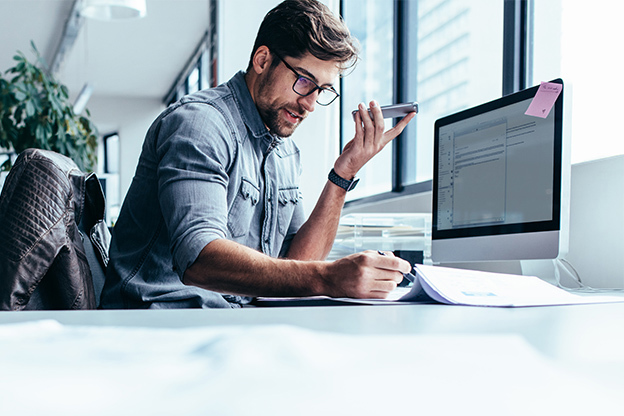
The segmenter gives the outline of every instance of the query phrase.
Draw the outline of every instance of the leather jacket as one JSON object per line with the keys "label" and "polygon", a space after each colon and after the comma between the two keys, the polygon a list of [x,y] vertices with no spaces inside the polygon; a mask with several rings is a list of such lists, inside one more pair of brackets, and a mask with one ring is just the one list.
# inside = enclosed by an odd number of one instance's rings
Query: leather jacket
{"label": "leather jacket", "polygon": [[[107,255],[109,234],[104,222],[104,197],[96,175],[82,173],[69,158],[53,152],[36,149],[27,149],[21,153],[7,178],[0,197],[0,310],[59,309],[93,309],[97,307],[91,270],[85,249],[85,244],[92,244],[99,263],[90,265],[104,268],[108,261]],[[88,239],[83,240],[84,234],[88,234]]]}

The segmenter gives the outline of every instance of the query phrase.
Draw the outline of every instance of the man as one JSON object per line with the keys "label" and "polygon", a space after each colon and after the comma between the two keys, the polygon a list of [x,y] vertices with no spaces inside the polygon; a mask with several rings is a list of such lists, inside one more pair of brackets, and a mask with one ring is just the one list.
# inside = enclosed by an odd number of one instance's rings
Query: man
{"label": "man", "polygon": [[330,104],[337,96],[333,85],[340,73],[357,59],[357,50],[346,26],[317,0],[286,0],[268,13],[260,27],[247,70],[239,73],[224,85],[184,97],[161,114],[148,130],[136,173],[113,232],[107,276],[100,306],[109,308],[237,307],[255,296],[297,296],[326,295],[337,297],[384,298],[412,267],[406,262],[393,256],[381,256],[376,252],[358,253],[334,262],[322,261],[330,252],[347,190],[359,169],[400,133],[413,116],[409,115],[385,133],[380,107],[371,101],[372,119],[362,103],[356,122],[356,135],[337,160],[310,218],[304,221],[298,187],[300,171],[299,152],[290,136],[317,104]]}

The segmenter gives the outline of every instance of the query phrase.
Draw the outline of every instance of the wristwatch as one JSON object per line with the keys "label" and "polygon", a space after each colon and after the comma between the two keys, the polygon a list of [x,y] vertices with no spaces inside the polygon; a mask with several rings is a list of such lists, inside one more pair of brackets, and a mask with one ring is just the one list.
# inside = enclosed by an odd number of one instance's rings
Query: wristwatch
{"label": "wristwatch", "polygon": [[359,178],[354,178],[350,180],[345,179],[338,175],[333,168],[332,168],[328,176],[329,180],[336,185],[344,189],[348,192],[355,188],[355,187],[359,181]]}

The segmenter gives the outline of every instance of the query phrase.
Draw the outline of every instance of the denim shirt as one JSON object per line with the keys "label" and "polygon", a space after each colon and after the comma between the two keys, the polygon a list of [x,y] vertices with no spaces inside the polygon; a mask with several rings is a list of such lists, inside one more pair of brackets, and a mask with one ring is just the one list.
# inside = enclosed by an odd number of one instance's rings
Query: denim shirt
{"label": "denim shirt", "polygon": [[193,264],[204,246],[217,239],[229,239],[274,257],[285,255],[295,234],[305,220],[300,202],[299,181],[301,171],[299,150],[291,139],[277,137],[269,133],[257,110],[247,87],[243,72],[239,72],[232,79],[218,87],[186,96],[165,110],[154,122],[147,133],[135,175],[112,233],[109,264],[101,304],[102,308],[141,308],[236,307],[245,302],[245,298],[220,294],[181,283],[185,270]]}

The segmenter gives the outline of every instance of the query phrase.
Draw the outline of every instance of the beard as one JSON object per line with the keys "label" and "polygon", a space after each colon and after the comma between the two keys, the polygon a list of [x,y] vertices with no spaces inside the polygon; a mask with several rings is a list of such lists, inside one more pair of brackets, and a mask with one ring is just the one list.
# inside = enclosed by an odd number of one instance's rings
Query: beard
{"label": "beard", "polygon": [[280,103],[269,98],[273,91],[272,86],[272,77],[262,78],[259,85],[256,106],[263,121],[271,133],[275,134],[280,137],[290,137],[299,125],[307,116],[307,112],[301,108],[298,104]]}
{"label": "beard", "polygon": [[258,107],[260,115],[270,132],[280,137],[290,137],[294,132],[300,123],[302,119],[300,119],[295,123],[289,123],[284,120],[283,112],[288,111],[283,107],[274,108],[270,106],[262,107]]}

